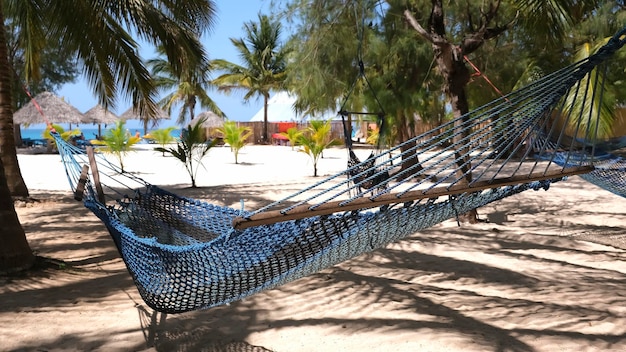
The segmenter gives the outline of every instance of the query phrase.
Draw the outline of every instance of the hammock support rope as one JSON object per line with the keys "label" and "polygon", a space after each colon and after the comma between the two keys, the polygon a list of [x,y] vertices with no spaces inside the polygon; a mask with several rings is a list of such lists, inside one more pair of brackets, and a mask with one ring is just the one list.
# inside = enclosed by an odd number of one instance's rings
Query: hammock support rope
{"label": "hammock support rope", "polygon": [[[107,227],[144,301],[152,308],[161,312],[176,313],[222,305],[286,283],[383,246],[468,211],[527,190],[547,190],[551,184],[577,174],[615,193],[626,197],[626,161],[619,157],[596,150],[601,140],[585,127],[592,124],[598,112],[584,113],[578,107],[598,98],[601,92],[588,95],[584,80],[588,75],[595,80],[607,65],[612,54],[625,44],[626,27],[595,55],[546,76],[526,87],[506,95],[461,117],[466,122],[461,129],[452,121],[379,154],[325,179],[281,200],[250,211],[220,206],[173,194],[121,170],[101,153],[88,153],[54,136],[74,193]],[[573,130],[573,143],[564,142]],[[555,120],[568,120],[557,128]]]}

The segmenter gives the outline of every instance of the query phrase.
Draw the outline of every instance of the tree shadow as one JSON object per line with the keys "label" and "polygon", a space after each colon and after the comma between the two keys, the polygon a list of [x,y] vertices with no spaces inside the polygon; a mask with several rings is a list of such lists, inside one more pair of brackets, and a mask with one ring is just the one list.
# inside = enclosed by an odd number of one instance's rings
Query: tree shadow
{"label": "tree shadow", "polygon": [[[194,351],[263,352],[271,349],[247,343],[251,335],[270,329],[329,327],[337,335],[374,332],[407,332],[418,338],[421,333],[454,334],[463,336],[484,351],[536,351],[528,340],[550,337],[613,348],[626,347],[626,335],[578,332],[580,327],[593,322],[623,320],[623,316],[607,308],[625,306],[626,300],[622,294],[626,273],[565,260],[557,256],[598,256],[602,260],[625,260],[623,253],[589,249],[577,245],[573,238],[510,234],[504,225],[487,232],[484,227],[438,228],[427,229],[404,240],[285,285],[224,306],[176,315],[166,315],[152,311],[141,302],[136,302],[138,328],[146,341],[128,348],[134,350],[153,348],[159,351]],[[61,307],[77,305],[85,301],[100,301],[114,292],[135,290],[130,276],[125,269],[92,272],[92,266],[119,259],[119,254],[104,228],[94,216],[75,224],[81,228],[82,237],[51,245],[46,240],[62,233],[63,224],[72,223],[71,218],[88,214],[81,204],[61,197],[58,207],[42,207],[35,218],[25,223],[35,247],[41,248],[45,255],[92,250],[91,257],[54,261],[36,275],[6,281],[14,292],[0,291],[0,312],[33,310],[44,307]],[[250,203],[263,204],[269,202],[267,185],[255,185],[190,188],[179,185],[167,187],[171,192],[229,206],[244,198]],[[97,350],[114,337],[106,336],[96,339],[68,334],[36,346],[24,346],[17,350],[50,349],[71,343]],[[529,267],[502,267],[480,258],[456,258],[456,252],[478,253],[523,263]],[[42,289],[31,289],[32,283],[62,275],[76,277],[70,282]],[[576,231],[619,233],[621,228],[588,225]],[[531,213],[536,210],[534,205],[515,207],[506,202],[503,209]],[[347,306],[354,310],[354,316],[336,317],[332,311]],[[286,182],[272,187],[288,192],[296,189],[299,185]],[[553,274],[534,267],[557,269]],[[419,242],[418,250],[406,244]],[[70,266],[64,270],[57,267],[62,263]],[[92,274],[84,278],[83,270]],[[375,314],[378,309],[387,315]],[[132,301],[136,295],[127,295]],[[551,324],[541,324],[551,319]]]}

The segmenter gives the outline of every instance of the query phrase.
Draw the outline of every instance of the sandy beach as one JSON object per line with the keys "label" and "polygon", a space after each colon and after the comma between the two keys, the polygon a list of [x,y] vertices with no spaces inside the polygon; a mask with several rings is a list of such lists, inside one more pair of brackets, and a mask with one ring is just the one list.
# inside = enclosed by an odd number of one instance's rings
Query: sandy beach
{"label": "sandy beach", "polygon": [[[73,198],[58,154],[19,154],[20,167],[34,201],[16,203],[17,211],[32,249],[42,258],[39,269],[19,276],[0,277],[0,351],[276,351],[519,351],[626,351],[626,200],[575,177],[552,185],[548,191],[527,191],[479,209],[479,217],[489,221],[459,226],[454,218],[376,251],[358,257],[299,280],[228,305],[176,315],[156,313],[142,301],[106,229],[98,219]],[[221,205],[239,207],[241,199],[250,208],[281,198],[316,181],[309,157],[286,146],[248,146],[242,149],[237,165],[228,147],[217,147],[210,151],[197,175],[198,189],[191,189],[189,177],[179,162],[152,150],[150,145],[145,145],[125,158],[126,169],[147,181],[178,193]],[[319,164],[319,175],[329,175],[346,168],[347,150],[339,148],[326,151]]]}

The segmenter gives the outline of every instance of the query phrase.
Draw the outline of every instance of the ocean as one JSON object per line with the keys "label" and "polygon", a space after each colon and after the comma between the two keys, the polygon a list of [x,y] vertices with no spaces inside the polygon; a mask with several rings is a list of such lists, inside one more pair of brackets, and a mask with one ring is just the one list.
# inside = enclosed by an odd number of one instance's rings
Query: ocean
{"label": "ocean", "polygon": [[[21,133],[22,139],[30,139],[32,140],[43,139],[43,133],[45,130],[45,128],[31,128],[33,127],[26,128],[22,126],[21,129]],[[98,134],[98,127],[94,128],[93,125],[88,125],[84,128],[80,125],[77,127],[72,126],[72,130],[78,129],[82,132],[86,139],[95,139]],[[176,129],[171,132],[172,137],[178,138],[180,134],[180,129]],[[129,131],[134,135],[136,131],[139,131],[142,136],[143,134],[143,129],[135,129],[129,128]],[[105,134],[108,128],[102,127],[100,133]],[[70,126],[61,126],[66,129]]]}

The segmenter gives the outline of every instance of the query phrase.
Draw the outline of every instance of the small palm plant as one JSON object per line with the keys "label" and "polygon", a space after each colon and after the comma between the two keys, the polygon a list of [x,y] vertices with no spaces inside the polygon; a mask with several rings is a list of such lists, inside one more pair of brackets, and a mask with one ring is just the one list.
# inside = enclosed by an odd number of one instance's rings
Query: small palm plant
{"label": "small palm plant", "polygon": [[301,151],[307,154],[311,157],[313,164],[314,172],[313,176],[317,178],[317,166],[319,159],[322,155],[324,150],[329,147],[334,145],[338,145],[339,141],[335,140],[330,137],[331,127],[331,121],[313,120],[307,128],[303,130],[298,142],[302,147]]}
{"label": "small palm plant", "polygon": [[240,149],[244,147],[248,139],[252,132],[250,127],[240,126],[242,127],[237,126],[236,122],[232,121],[226,121],[222,128],[217,128],[217,131],[221,133],[223,137],[225,143],[229,144],[231,150],[234,154],[235,158],[235,163],[238,164],[238,154]]}
{"label": "small palm plant", "polygon": [[[177,128],[174,126],[170,126],[170,127],[158,129],[150,132],[147,136],[144,136],[144,138],[152,140],[161,146],[161,148],[165,148],[167,144],[172,143],[176,140],[170,133]],[[163,156],[166,154],[162,151]]]}
{"label": "small palm plant", "polygon": [[194,125],[189,125],[188,128],[182,130],[180,138],[177,143],[176,148],[170,148],[158,147],[154,150],[170,154],[183,163],[191,179],[191,188],[197,188],[196,181],[197,172],[200,166],[202,166],[202,159],[212,147],[216,145],[217,139],[205,141],[204,128],[201,126],[204,121],[199,121]]}
{"label": "small palm plant", "polygon": [[113,154],[118,160],[122,172],[124,172],[123,158],[128,152],[132,151],[132,147],[136,144],[141,141],[141,137],[133,136],[125,127],[125,122],[122,120],[118,120],[114,128],[110,129],[106,132],[101,140],[93,140],[92,144],[101,146],[100,150],[107,153]]}
{"label": "small palm plant", "polygon": [[280,134],[288,139],[290,143],[292,151],[293,150],[294,150],[295,145],[297,145],[299,139],[303,132],[296,127],[291,127],[285,132],[281,132]]}

